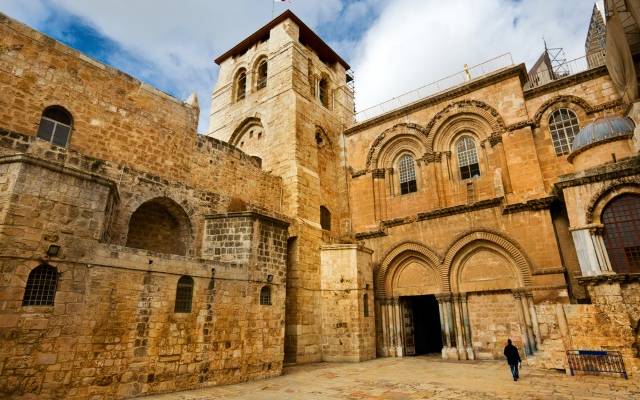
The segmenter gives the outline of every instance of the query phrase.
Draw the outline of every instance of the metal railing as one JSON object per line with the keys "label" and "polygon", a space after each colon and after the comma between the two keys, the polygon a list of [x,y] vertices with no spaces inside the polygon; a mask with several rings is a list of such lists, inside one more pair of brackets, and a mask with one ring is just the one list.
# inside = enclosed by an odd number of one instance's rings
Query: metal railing
{"label": "metal railing", "polygon": [[499,56],[473,66],[465,68],[464,70],[431,83],[414,90],[405,93],[384,102],[357,112],[355,116],[357,123],[399,108],[463,84],[471,80],[503,68],[509,67],[514,65],[511,53],[506,53]]}
{"label": "metal railing", "polygon": [[612,374],[619,375],[627,379],[628,378],[623,359],[620,352],[614,351],[577,350],[567,350],[567,358],[572,377],[578,371],[594,375],[604,374]]}
{"label": "metal railing", "polygon": [[605,51],[601,50],[557,65],[550,69],[545,69],[528,75],[528,81],[523,88],[526,90],[541,86],[556,80],[560,79],[594,68],[599,67],[605,64]]}

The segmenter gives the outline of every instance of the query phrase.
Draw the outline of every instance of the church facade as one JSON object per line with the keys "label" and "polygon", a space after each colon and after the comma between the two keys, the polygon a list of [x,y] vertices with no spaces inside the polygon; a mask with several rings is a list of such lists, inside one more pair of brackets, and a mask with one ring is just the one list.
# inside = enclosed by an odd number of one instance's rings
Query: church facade
{"label": "church facade", "polygon": [[286,11],[215,60],[221,68],[213,91],[208,134],[197,135],[199,105],[195,95],[183,102],[89,58],[5,16],[0,16],[0,237],[0,395],[12,398],[120,398],[278,376],[285,364],[325,361],[363,361],[378,357],[402,357],[434,353],[448,360],[499,359],[507,337],[523,350],[530,364],[548,368],[566,369],[566,350],[580,349],[621,351],[628,372],[637,372],[640,311],[640,108],[638,89],[640,43],[634,42],[640,27],[631,9],[618,7],[622,0],[606,2],[606,29],[595,12],[599,43],[605,29],[607,49],[590,46],[586,69],[567,73],[548,62],[538,71],[511,64],[482,75],[465,74],[461,84],[361,121],[354,113],[353,77],[348,64],[294,14]]}

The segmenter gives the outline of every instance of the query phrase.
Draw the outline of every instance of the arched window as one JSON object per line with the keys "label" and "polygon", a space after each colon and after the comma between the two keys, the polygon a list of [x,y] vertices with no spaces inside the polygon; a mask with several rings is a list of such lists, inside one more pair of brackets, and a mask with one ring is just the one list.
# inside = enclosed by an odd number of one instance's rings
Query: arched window
{"label": "arched window", "polygon": [[53,305],[57,288],[58,276],[57,268],[45,264],[41,264],[30,272],[25,290],[22,305],[27,306]]}
{"label": "arched window", "polygon": [[369,317],[369,298],[368,294],[365,293],[363,296],[363,311],[364,317]]}
{"label": "arched window", "polygon": [[318,96],[323,106],[328,108],[329,106],[329,88],[328,81],[326,78],[322,78],[319,80],[318,87]]}
{"label": "arched window", "polygon": [[456,150],[458,161],[461,179],[467,179],[480,176],[480,171],[476,147],[474,140],[468,136],[464,136],[459,139],[456,145]]}
{"label": "arched window", "polygon": [[636,273],[640,272],[640,195],[634,194],[623,194],[613,199],[608,205],[606,205],[602,213],[601,219],[604,226],[603,236],[610,262],[613,270],[618,273]]}
{"label": "arched window", "polygon": [[331,230],[331,212],[324,206],[320,206],[320,218],[321,228],[324,230]]}
{"label": "arched window", "polygon": [[175,307],[174,311],[177,313],[190,313],[192,309],[192,299],[194,282],[192,277],[188,276],[182,276],[178,281],[176,291]]}
{"label": "arched window", "polygon": [[67,110],[60,106],[50,106],[43,111],[37,133],[37,137],[47,141],[55,145],[63,147],[67,147],[72,127],[72,119],[71,115]]}
{"label": "arched window", "polygon": [[259,90],[266,87],[267,85],[268,68],[267,59],[263,59],[258,65],[257,74],[257,81],[256,85],[258,91]]}
{"label": "arched window", "polygon": [[572,143],[575,136],[580,130],[577,116],[572,110],[562,108],[555,111],[549,116],[549,127],[555,151],[557,155],[564,155],[570,153]]}
{"label": "arched window", "polygon": [[415,163],[413,158],[409,154],[405,154],[399,159],[398,166],[400,185],[400,191],[401,195],[402,195],[418,191],[417,190],[417,185],[415,169]]}
{"label": "arched window", "polygon": [[246,71],[245,69],[241,69],[238,74],[236,80],[236,101],[239,101],[245,98],[246,94]]}
{"label": "arched window", "polygon": [[271,288],[268,286],[264,286],[261,288],[260,295],[260,304],[263,305],[271,305]]}

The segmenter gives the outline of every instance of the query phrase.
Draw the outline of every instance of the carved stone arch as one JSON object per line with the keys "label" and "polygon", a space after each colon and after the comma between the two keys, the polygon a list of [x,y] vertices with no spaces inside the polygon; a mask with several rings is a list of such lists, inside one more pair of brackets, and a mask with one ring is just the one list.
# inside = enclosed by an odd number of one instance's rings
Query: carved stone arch
{"label": "carved stone arch", "polygon": [[628,176],[616,180],[600,190],[593,195],[586,210],[586,224],[601,224],[601,214],[604,209],[614,198],[626,193],[640,194],[640,176]]}
{"label": "carved stone arch", "polygon": [[[389,295],[388,290],[393,278],[393,274],[399,265],[398,260],[407,260],[407,257],[414,257],[422,260],[427,264],[434,268],[437,273],[440,265],[440,258],[435,252],[425,245],[418,242],[409,241],[400,243],[395,246],[384,255],[378,267],[375,271],[374,277],[375,281],[375,292],[377,298],[385,298]],[[438,285],[444,289],[444,283],[441,279]]]}
{"label": "carved stone arch", "polygon": [[[315,127],[314,132],[316,143],[318,147],[323,149],[324,150],[329,150],[332,152],[334,152],[333,142],[322,126],[316,124]],[[323,143],[322,144],[318,143],[318,135],[320,135],[323,141]]]}
{"label": "carved stone arch", "polygon": [[494,132],[494,127],[483,117],[479,115],[465,112],[454,115],[450,117],[439,126],[437,131],[432,134],[430,140],[433,152],[444,152],[449,151],[455,154],[455,143],[461,136],[466,135],[471,136],[478,145],[489,139]]}
{"label": "carved stone arch", "polygon": [[427,151],[431,154],[434,150],[434,138],[444,124],[451,118],[459,114],[468,114],[475,115],[485,121],[491,127],[491,133],[496,133],[500,134],[506,131],[506,126],[502,117],[493,107],[479,100],[462,100],[449,105],[435,115],[429,122],[426,127],[426,133],[428,138],[427,143]]}
{"label": "carved stone arch", "polygon": [[258,127],[264,129],[261,119],[258,117],[248,117],[243,120],[236,128],[233,132],[229,140],[229,144],[238,147],[238,144],[244,133],[248,131],[252,127]]}
{"label": "carved stone arch", "polygon": [[575,106],[579,107],[583,112],[584,114],[588,114],[593,111],[593,107],[585,100],[579,97],[572,95],[560,95],[562,96],[557,96],[544,102],[538,109],[534,115],[533,119],[535,126],[540,127],[544,115],[548,109],[568,108],[575,112]]}
{"label": "carved stone arch", "polygon": [[500,233],[486,230],[478,230],[462,234],[455,239],[449,247],[444,258],[441,269],[442,277],[445,284],[445,291],[452,291],[451,281],[457,276],[457,271],[452,271],[454,261],[466,247],[476,242],[487,243],[495,246],[494,250],[501,251],[510,258],[516,268],[518,275],[518,283],[524,287],[530,287],[532,283],[531,264],[520,247],[512,240],[507,238]]}
{"label": "carved stone arch", "polygon": [[415,138],[417,143],[422,143],[423,147],[426,142],[426,132],[422,127],[414,123],[399,123],[390,128],[387,129],[377,136],[375,140],[373,141],[368,153],[366,164],[366,169],[377,168],[380,164],[378,160],[383,148],[393,141],[397,136],[411,136]]}

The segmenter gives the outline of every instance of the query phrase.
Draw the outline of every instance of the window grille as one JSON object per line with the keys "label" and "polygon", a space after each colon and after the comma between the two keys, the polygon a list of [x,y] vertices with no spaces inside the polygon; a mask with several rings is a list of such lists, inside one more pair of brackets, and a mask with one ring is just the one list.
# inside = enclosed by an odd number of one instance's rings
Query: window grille
{"label": "window grille", "polygon": [[175,311],[177,313],[190,313],[192,310],[192,301],[194,281],[190,276],[182,276],[178,281],[176,290]]}
{"label": "window grille", "polygon": [[72,119],[70,114],[63,107],[57,106],[52,106],[47,108],[43,111],[38,129],[37,136],[39,138],[61,147],[67,147],[70,135],[72,124]]}
{"label": "window grille", "polygon": [[418,191],[417,190],[417,185],[415,168],[415,164],[413,159],[410,155],[406,154],[400,158],[398,165],[400,184],[400,190],[402,195]]}
{"label": "window grille", "polygon": [[579,125],[577,117],[575,113],[568,109],[558,109],[551,114],[549,118],[549,127],[555,151],[557,155],[564,155],[570,153],[572,143],[575,136],[579,131]]}
{"label": "window grille", "polygon": [[238,74],[236,88],[237,92],[236,93],[236,101],[239,101],[245,98],[246,92],[246,71],[243,70]]}
{"label": "window grille", "polygon": [[57,268],[44,264],[42,264],[32,270],[29,275],[23,298],[23,306],[53,305],[57,288],[58,276]]}
{"label": "window grille", "polygon": [[604,241],[612,268],[616,273],[636,273],[640,272],[640,196],[635,194],[623,194],[613,199],[604,209],[602,213],[602,221],[604,225]]}
{"label": "window grille", "polygon": [[268,68],[267,60],[266,59],[261,61],[258,67],[257,82],[257,89],[259,90],[266,87],[267,86],[267,82]]}
{"label": "window grille", "polygon": [[331,214],[329,210],[324,206],[320,206],[320,218],[321,228],[324,230],[331,230]]}
{"label": "window grille", "polygon": [[260,292],[260,304],[263,305],[271,305],[271,290],[269,286],[263,286]]}
{"label": "window grille", "polygon": [[461,179],[467,179],[480,176],[480,171],[476,147],[474,140],[470,137],[464,136],[457,142],[456,149]]}

